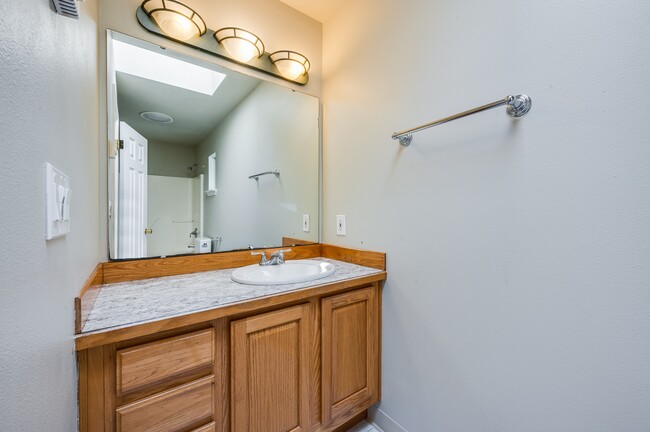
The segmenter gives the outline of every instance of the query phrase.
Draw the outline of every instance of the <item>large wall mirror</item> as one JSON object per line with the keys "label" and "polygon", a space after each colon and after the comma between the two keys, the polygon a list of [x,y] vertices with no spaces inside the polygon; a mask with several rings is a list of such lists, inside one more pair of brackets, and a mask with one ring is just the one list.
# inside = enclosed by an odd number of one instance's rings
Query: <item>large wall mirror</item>
{"label": "large wall mirror", "polygon": [[253,77],[109,30],[107,52],[107,106],[109,153],[109,245],[111,259],[128,259],[226,251],[297,244],[317,243],[319,239],[320,128],[318,99],[271,82]]}

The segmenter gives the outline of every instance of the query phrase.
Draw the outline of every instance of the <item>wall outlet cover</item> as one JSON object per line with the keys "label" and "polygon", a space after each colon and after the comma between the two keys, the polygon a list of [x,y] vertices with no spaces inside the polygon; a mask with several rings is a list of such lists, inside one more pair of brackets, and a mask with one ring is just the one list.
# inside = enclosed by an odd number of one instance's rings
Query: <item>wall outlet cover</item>
{"label": "wall outlet cover", "polygon": [[302,228],[303,232],[309,232],[310,230],[310,215],[308,214],[303,214],[303,219]]}

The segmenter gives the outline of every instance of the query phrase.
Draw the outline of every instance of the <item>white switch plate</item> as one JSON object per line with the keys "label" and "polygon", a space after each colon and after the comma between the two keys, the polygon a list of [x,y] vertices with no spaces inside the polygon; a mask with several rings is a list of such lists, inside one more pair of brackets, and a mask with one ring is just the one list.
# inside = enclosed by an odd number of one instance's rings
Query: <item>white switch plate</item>
{"label": "white switch plate", "polygon": [[64,235],[70,232],[70,204],[71,192],[69,188],[69,177],[48,163],[45,164],[46,172],[46,241]]}
{"label": "white switch plate", "polygon": [[303,225],[302,230],[305,232],[309,232],[310,230],[310,215],[308,214],[303,214]]}
{"label": "white switch plate", "polygon": [[345,236],[346,234],[346,220],[345,215],[336,215],[336,231],[337,235]]}

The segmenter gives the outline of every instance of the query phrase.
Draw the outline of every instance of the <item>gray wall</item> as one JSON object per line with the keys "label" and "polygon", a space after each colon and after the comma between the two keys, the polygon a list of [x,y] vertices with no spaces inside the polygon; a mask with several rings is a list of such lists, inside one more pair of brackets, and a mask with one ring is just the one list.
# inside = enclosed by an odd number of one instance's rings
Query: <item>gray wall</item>
{"label": "gray wall", "polygon": [[191,166],[196,162],[196,146],[187,146],[175,144],[148,141],[148,174],[151,175],[189,178],[202,173],[204,169],[200,168],[198,172],[187,170]]}
{"label": "gray wall", "polygon": [[[386,431],[396,430],[384,413],[411,432],[650,431],[650,227],[650,79],[650,32],[650,4],[643,2],[586,2],[568,1],[516,2],[359,0],[346,3],[342,11],[324,24],[324,242],[388,252],[388,276],[384,294],[383,347],[383,399],[377,416]],[[512,122],[500,108],[417,134],[405,150],[389,137],[394,132],[498,99],[510,93],[528,93],[533,99],[533,111],[518,122]],[[335,214],[347,214],[347,237],[335,235]]]}
{"label": "gray wall", "polygon": [[[216,184],[218,192],[216,196],[206,197],[204,203],[204,234],[213,238],[222,237],[221,250],[243,249],[252,244],[257,247],[282,245],[282,236],[318,242],[319,134],[319,102],[316,98],[267,82],[262,82],[223,120],[198,148],[197,154],[199,163],[208,166],[208,155],[216,153]],[[247,178],[251,175],[277,169],[281,172],[279,179],[272,175],[263,176],[257,181]],[[302,231],[302,214],[310,214],[311,230],[307,233]],[[205,190],[208,190],[208,170],[205,169]]]}
{"label": "gray wall", "polygon": [[[80,3],[81,19],[75,20],[58,16],[50,9],[49,1],[24,0],[19,2],[1,2],[0,8],[0,131],[2,154],[0,158],[0,222],[0,236],[3,240],[0,254],[0,431],[75,431],[77,412],[73,300],[99,260],[98,211],[98,150],[97,3],[93,0]],[[69,176],[71,187],[71,232],[65,237],[45,242],[45,162],[50,162]]]}

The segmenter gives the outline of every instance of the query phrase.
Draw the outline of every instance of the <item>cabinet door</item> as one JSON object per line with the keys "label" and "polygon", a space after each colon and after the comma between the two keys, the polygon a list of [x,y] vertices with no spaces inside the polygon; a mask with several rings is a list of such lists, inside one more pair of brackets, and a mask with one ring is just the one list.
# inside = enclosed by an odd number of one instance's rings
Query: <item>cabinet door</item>
{"label": "cabinet door", "polygon": [[307,432],[309,428],[309,363],[308,305],[301,305],[236,321],[231,324],[232,374],[232,432]]}
{"label": "cabinet door", "polygon": [[327,298],[322,300],[322,366],[322,424],[329,429],[344,422],[377,401],[379,396],[379,305],[376,287],[370,287]]}

